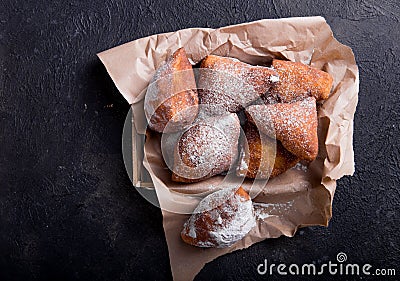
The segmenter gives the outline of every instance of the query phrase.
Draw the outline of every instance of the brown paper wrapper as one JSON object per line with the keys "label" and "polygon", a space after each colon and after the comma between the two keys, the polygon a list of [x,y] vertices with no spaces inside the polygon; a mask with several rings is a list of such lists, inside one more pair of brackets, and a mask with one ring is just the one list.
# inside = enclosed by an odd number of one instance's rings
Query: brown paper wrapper
{"label": "brown paper wrapper", "polygon": [[[352,144],[353,132],[353,118],[357,103],[359,84],[358,69],[351,49],[335,40],[329,26],[323,17],[305,17],[307,18],[268,19],[215,29],[201,28],[194,28],[142,38],[103,52],[98,55],[120,92],[132,106],[134,122],[139,133],[145,133],[144,123],[143,101],[146,88],[156,69],[173,52],[180,47],[184,47],[188,55],[194,62],[198,62],[208,54],[212,54],[234,57],[251,64],[264,64],[274,58],[281,58],[305,63],[328,72],[334,79],[333,92],[318,110],[319,126],[319,156],[305,169],[294,168],[271,180],[259,195],[254,199],[256,211],[258,215],[257,226],[244,238],[229,248],[221,249],[202,249],[185,244],[180,237],[180,232],[188,216],[167,211],[177,209],[182,212],[190,212],[199,203],[199,198],[179,194],[197,192],[206,193],[221,181],[221,175],[196,184],[182,185],[170,181],[170,174],[163,161],[160,149],[160,135],[148,133],[144,150],[146,157],[143,164],[150,173],[160,204],[163,209],[163,222],[174,280],[192,280],[204,265],[219,256],[251,245],[262,240],[282,236],[293,236],[299,227],[314,225],[327,225],[332,215],[332,201],[336,186],[336,180],[345,175],[352,175],[354,171],[354,156]],[[174,204],[177,200],[182,204]]]}

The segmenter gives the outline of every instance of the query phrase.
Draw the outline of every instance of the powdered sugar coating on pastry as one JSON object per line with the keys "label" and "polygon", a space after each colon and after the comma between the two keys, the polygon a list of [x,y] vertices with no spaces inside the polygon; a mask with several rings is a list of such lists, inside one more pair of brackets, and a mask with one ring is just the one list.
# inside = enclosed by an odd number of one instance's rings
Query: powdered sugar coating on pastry
{"label": "powdered sugar coating on pastry", "polygon": [[230,112],[237,112],[261,96],[268,92],[271,86],[279,81],[279,77],[276,71],[270,68],[261,66],[253,66],[240,61],[234,58],[224,57],[209,55],[202,62],[200,66],[199,77],[198,90],[200,102],[202,104],[220,105],[221,108]]}
{"label": "powdered sugar coating on pastry", "polygon": [[318,101],[327,99],[332,88],[333,80],[332,76],[328,73],[305,64],[298,62],[287,61],[274,59],[271,66],[279,73],[280,81],[272,86],[270,95],[277,98],[281,102],[290,102],[297,101],[309,96],[314,96]]}
{"label": "powdered sugar coating on pastry", "polygon": [[185,131],[179,139],[174,150],[174,159],[172,180],[179,182],[196,182],[202,180],[229,170],[231,166],[236,160],[238,152],[237,145],[240,133],[240,125],[239,120],[236,114],[231,113],[227,115],[215,117],[209,117],[198,121]]}
{"label": "powdered sugar coating on pastry", "polygon": [[194,121],[198,112],[198,97],[196,87],[195,79],[192,67],[183,48],[179,48],[162,66],[160,66],[156,71],[147,89],[144,104],[144,111],[150,128],[158,132],[170,133],[179,131]]}
{"label": "powdered sugar coating on pastry", "polygon": [[256,224],[252,202],[248,194],[240,187],[232,187],[217,191],[209,195],[202,200],[194,211],[193,215],[187,220],[181,233],[182,239],[187,243],[200,247],[209,247],[224,248],[232,245],[243,238]]}
{"label": "powdered sugar coating on pastry", "polygon": [[311,161],[315,159],[318,153],[318,140],[317,129],[318,123],[316,105],[316,101],[314,97],[309,97],[300,101],[289,103],[280,103],[264,105],[256,105],[250,106],[246,109],[246,113],[250,122],[257,125],[261,132],[270,135],[273,129],[277,138],[283,145],[286,149],[301,159]]}

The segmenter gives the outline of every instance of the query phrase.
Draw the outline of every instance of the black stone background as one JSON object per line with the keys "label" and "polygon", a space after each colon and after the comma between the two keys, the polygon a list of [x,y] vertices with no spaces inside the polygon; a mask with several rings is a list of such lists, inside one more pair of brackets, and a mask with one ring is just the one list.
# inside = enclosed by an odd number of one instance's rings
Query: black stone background
{"label": "black stone background", "polygon": [[302,228],[294,238],[283,237],[262,242],[245,250],[226,255],[207,265],[194,280],[278,280],[278,276],[257,276],[256,266],[266,258],[272,262],[320,264],[336,260],[336,254],[341,251],[347,254],[349,263],[371,263],[374,268],[395,268],[400,276],[399,255],[399,144],[400,118],[399,1],[226,1],[219,3],[212,1],[110,1],[30,1],[0,0],[0,141],[0,280],[172,280],[160,211],[141,197],[132,186],[124,167],[121,152],[122,129],[129,106],[119,93],[95,53],[144,36],[191,27],[217,27],[265,18],[316,15],[324,15],[339,41],[352,47],[360,70],[360,85],[359,102],[355,116],[354,143],[356,170],[354,176],[339,180],[333,207],[334,215],[328,228],[320,227]]}

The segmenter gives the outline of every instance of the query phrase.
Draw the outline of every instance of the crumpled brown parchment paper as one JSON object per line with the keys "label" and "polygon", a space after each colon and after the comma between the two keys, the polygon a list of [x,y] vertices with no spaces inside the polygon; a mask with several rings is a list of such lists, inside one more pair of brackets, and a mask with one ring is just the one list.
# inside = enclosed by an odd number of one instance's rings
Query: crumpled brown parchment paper
{"label": "crumpled brown parchment paper", "polygon": [[[178,214],[163,210],[163,225],[168,246],[171,267],[174,280],[192,280],[206,263],[224,254],[247,247],[262,240],[282,236],[293,236],[299,227],[314,225],[327,225],[332,215],[332,201],[336,186],[336,180],[345,175],[352,175],[354,171],[353,134],[353,118],[358,99],[359,82],[358,69],[351,49],[335,40],[330,28],[323,17],[306,17],[302,18],[267,19],[215,29],[203,28],[193,28],[155,35],[133,41],[100,53],[98,55],[118,89],[128,102],[132,104],[134,121],[139,133],[144,133],[143,101],[146,88],[156,69],[173,52],[180,47],[184,47],[188,55],[196,63],[209,54],[235,57],[245,62],[253,64],[263,64],[275,57],[302,62],[326,71],[334,77],[333,91],[318,111],[319,125],[319,156],[306,168],[294,168],[271,180],[254,201],[261,203],[255,205],[258,216],[258,225],[244,238],[230,248],[222,249],[201,249],[185,244],[180,238],[179,234],[188,215]],[[144,152],[146,156],[144,166],[149,170],[161,207],[170,210],[176,208],[180,211],[190,211],[197,205],[198,199],[190,197],[181,196],[180,193],[206,192],[220,181],[219,176],[191,185],[184,185],[171,182],[169,172],[166,168],[161,155],[159,135],[150,133],[147,137]]]}

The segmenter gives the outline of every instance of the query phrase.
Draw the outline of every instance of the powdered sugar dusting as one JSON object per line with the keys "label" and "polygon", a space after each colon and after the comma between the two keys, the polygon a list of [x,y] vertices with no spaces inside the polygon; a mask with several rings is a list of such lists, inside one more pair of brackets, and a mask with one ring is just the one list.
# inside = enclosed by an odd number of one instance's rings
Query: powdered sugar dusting
{"label": "powdered sugar dusting", "polygon": [[244,237],[256,224],[251,200],[236,193],[238,187],[221,189],[213,193],[204,198],[199,204],[194,213],[185,224],[182,233],[184,235],[194,232],[196,233],[196,241],[195,245],[201,247],[215,247],[220,248],[229,247]]}
{"label": "powdered sugar dusting", "polygon": [[196,238],[197,237],[196,232],[194,228],[190,228],[189,231],[188,235],[193,238]]}
{"label": "powdered sugar dusting", "polygon": [[237,167],[236,171],[238,176],[246,176],[248,168],[248,158],[246,154],[246,151],[242,146],[239,158],[239,164]]}
{"label": "powdered sugar dusting", "polygon": [[238,152],[237,143],[240,133],[240,126],[239,121],[236,115],[231,113],[231,114],[219,117],[214,117],[198,121],[189,128],[182,136],[178,142],[174,154],[174,165],[173,169],[174,175],[173,179],[176,181],[199,181],[228,170],[234,160],[235,162]]}
{"label": "powdered sugar dusting", "polygon": [[247,108],[247,112],[251,117],[251,121],[257,125],[263,133],[270,135],[273,127],[276,135],[276,139],[280,140],[286,149],[302,159],[312,160],[316,157],[318,150],[318,144],[317,127],[318,123],[317,118],[316,103],[315,98],[310,97],[301,101],[290,103],[281,103],[265,105],[255,105]]}
{"label": "powdered sugar dusting", "polygon": [[299,62],[295,62],[279,60],[274,59],[272,64],[274,68],[278,72],[280,79],[279,83],[274,84],[270,91],[275,94],[276,94],[281,102],[290,102],[297,101],[309,96],[313,96],[318,100],[327,99],[331,89],[333,81],[332,77],[327,73],[321,70],[309,66]]}
{"label": "powdered sugar dusting", "polygon": [[270,77],[270,81],[274,83],[279,82],[279,76],[271,75]]}
{"label": "powdered sugar dusting", "polygon": [[307,172],[308,170],[308,166],[303,164],[300,162],[296,164],[296,165],[292,168],[300,171]]}
{"label": "powdered sugar dusting", "polygon": [[275,217],[281,215],[281,214],[289,212],[290,210],[293,206],[294,201],[292,200],[285,203],[263,203],[253,202],[253,205],[256,218],[260,220],[263,220],[270,217]]}
{"label": "powdered sugar dusting", "polygon": [[232,112],[237,112],[267,92],[273,83],[276,83],[279,78],[274,70],[266,67],[256,66],[251,66],[236,59],[225,57],[221,57],[210,55],[202,61],[198,86],[199,88],[199,98],[201,104],[216,104],[225,110]]}
{"label": "powdered sugar dusting", "polygon": [[255,213],[256,219],[261,220],[263,220],[267,218],[276,216],[277,215],[272,215],[267,213],[267,212],[262,209],[258,208],[256,209],[255,207]]}
{"label": "powdered sugar dusting", "polygon": [[150,128],[158,132],[175,132],[181,130],[187,125],[193,122],[196,117],[198,110],[198,97],[196,87],[195,79],[192,67],[183,48],[176,51],[166,62],[157,69],[147,89],[145,97],[144,106],[145,115],[147,119]]}

